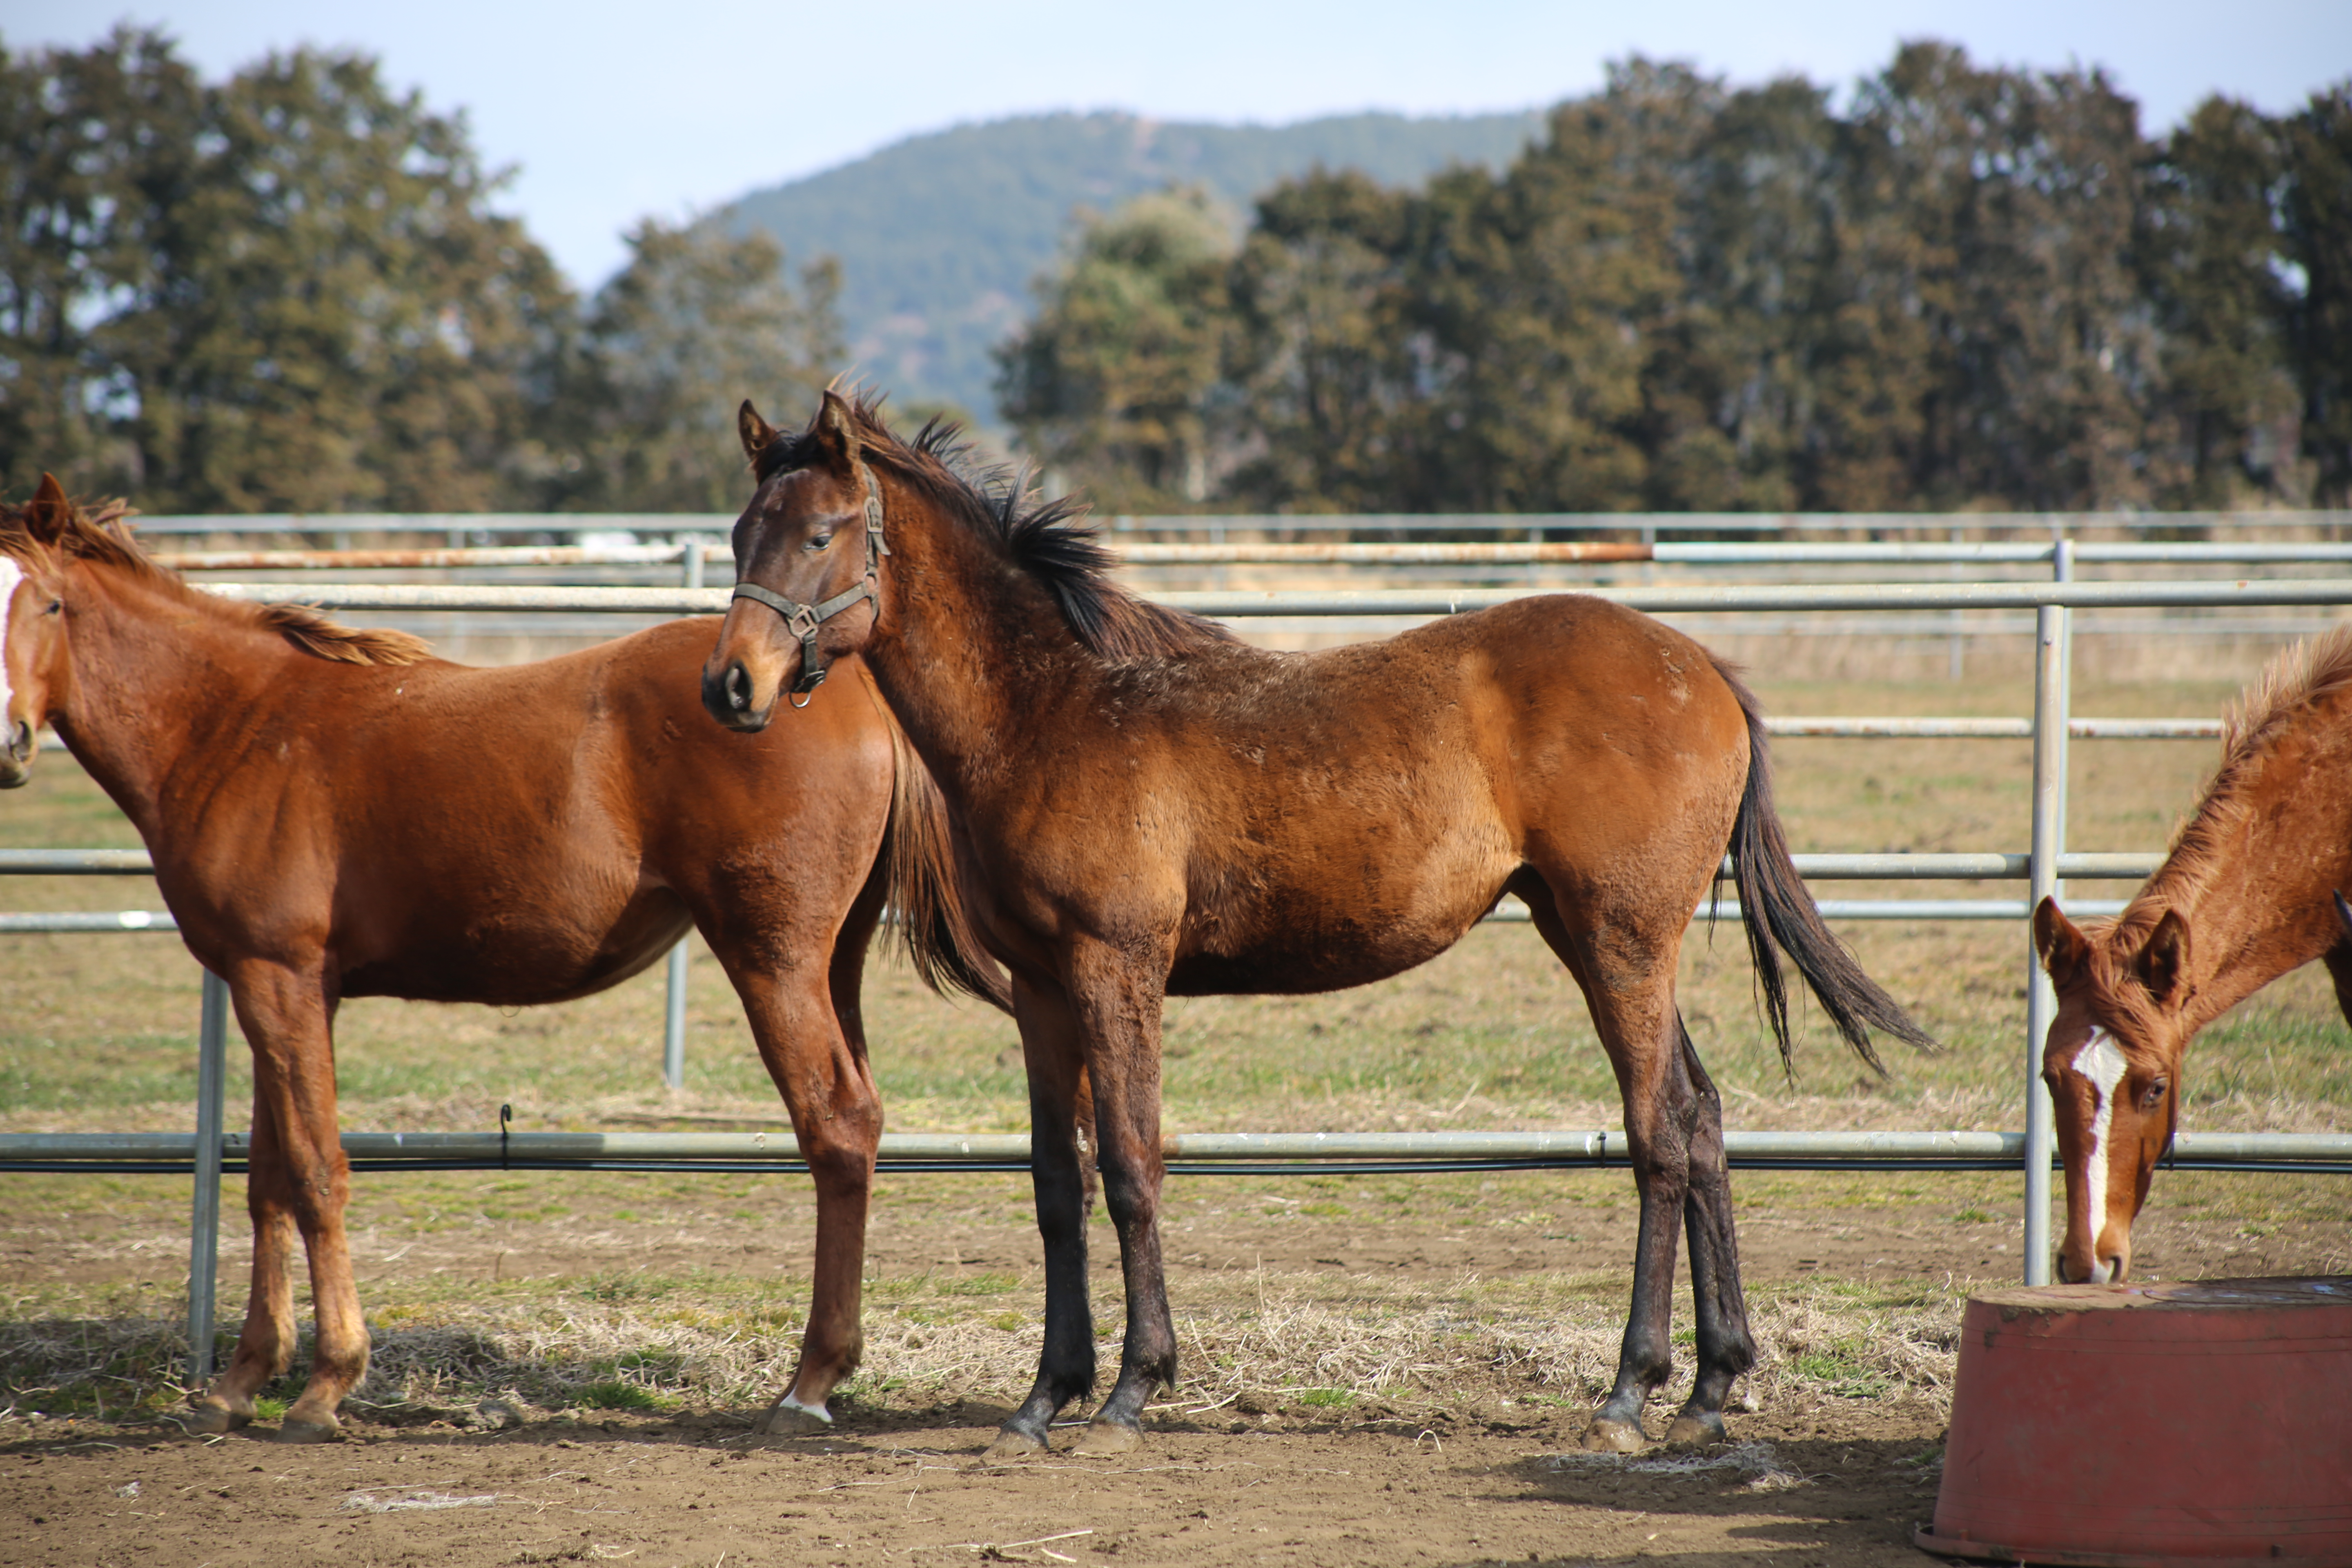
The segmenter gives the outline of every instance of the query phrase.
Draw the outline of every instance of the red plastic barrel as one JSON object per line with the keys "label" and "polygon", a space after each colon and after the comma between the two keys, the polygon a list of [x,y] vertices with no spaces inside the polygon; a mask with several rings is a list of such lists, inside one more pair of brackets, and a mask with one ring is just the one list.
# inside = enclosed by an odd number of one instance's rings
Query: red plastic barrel
{"label": "red plastic barrel", "polygon": [[1997,1561],[2118,1568],[2224,1568],[2224,1564],[2352,1563],[2352,1277],[2014,1288],[1973,1296],[1964,1314],[1954,1408],[1934,1523],[1915,1532],[1915,1542],[1931,1552]]}

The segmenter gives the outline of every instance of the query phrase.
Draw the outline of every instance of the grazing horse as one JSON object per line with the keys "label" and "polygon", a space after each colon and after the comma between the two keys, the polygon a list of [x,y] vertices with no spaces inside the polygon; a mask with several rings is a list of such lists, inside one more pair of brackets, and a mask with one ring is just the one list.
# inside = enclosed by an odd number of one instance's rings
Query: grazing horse
{"label": "grazing horse", "polygon": [[891,437],[870,405],[828,395],[805,432],[781,435],[745,404],[739,425],[759,485],[733,535],[740,584],[704,678],[704,704],[732,729],[763,730],[782,691],[802,700],[834,658],[860,651],[947,797],[975,931],[1009,969],[1031,1089],[1034,1191],[1045,1255],[1046,1321],[1038,1379],[990,1451],[1006,1457],[1043,1448],[1054,1415],[1093,1387],[1095,1357],[1085,1272],[1081,1127],[1090,1111],[1104,1194],[1119,1238],[1129,1317],[1118,1379],[1078,1441],[1087,1451],[1117,1452],[1139,1441],[1144,1401],[1177,1370],[1160,1254],[1160,1044],[1165,994],[1322,992],[1391,976],[1443,952],[1512,892],[1580,984],[1618,1078],[1642,1211],[1633,1298],[1616,1385],[1584,1436],[1592,1447],[1638,1447],[1643,1401],[1670,1373],[1669,1319],[1677,1225],[1687,1224],[1697,1317],[1697,1377],[1669,1440],[1719,1437],[1726,1394],[1754,1358],[1740,1286],[1718,1101],[1673,997],[1681,936],[1728,848],[1773,1025],[1787,1050],[1786,1001],[1772,942],[1788,950],[1844,1036],[1868,1058],[1866,1026],[1926,1039],[1825,930],[1793,868],[1772,806],[1757,706],[1722,664],[1670,627],[1596,597],[1552,595],[1452,617],[1381,642],[1305,654],[1257,651],[1212,624],[1135,599],[1108,580],[1111,558],[1065,503],[1024,510],[1013,489],[989,497],[956,474],[951,433],[934,426],[909,446]]}
{"label": "grazing horse", "polygon": [[825,1423],[828,1393],[859,1361],[863,1242],[880,1115],[858,1008],[863,956],[887,901],[895,904],[919,970],[931,982],[1005,1001],[1002,984],[961,928],[940,800],[870,682],[856,668],[793,730],[764,740],[724,733],[696,711],[689,687],[716,641],[715,620],[678,621],[541,664],[478,670],[436,659],[406,633],[344,628],[301,606],[251,606],[192,590],[111,524],[120,509],[85,515],[47,478],[30,505],[0,508],[0,645],[5,733],[0,787],[24,784],[45,722],[139,829],[187,948],[227,984],[256,1065],[248,1201],[256,1234],[250,1302],[231,1364],[192,1401],[191,1427],[218,1433],[251,1420],[257,1389],[290,1366],[298,1344],[289,1268],[297,1231],[307,1249],[318,1324],[311,1374],[279,1430],[287,1441],[331,1438],[341,1400],[363,1378],[369,1350],[343,1229],[349,1165],[340,1146],[331,1027],[341,999],[362,994],[520,1006],[578,998],[636,974],[697,926],[727,970],[814,1174],[819,1213],[812,1303],[797,1373],[767,1419],[772,1430]]}
{"label": "grazing horse", "polygon": [[2303,642],[2281,654],[2227,716],[2221,764],[2164,861],[2116,919],[2077,928],[2049,898],[2034,911],[2034,939],[2058,999],[2042,1058],[2066,1184],[2066,1228],[2054,1262],[2061,1280],[2105,1282],[2128,1277],[2131,1226],[2146,1201],[2154,1171],[2177,1130],[2184,1056],[2204,1026],[2276,978],[2316,958],[2326,960],[2345,1016],[2352,1020],[2352,941],[2338,892],[2352,880],[2352,627]]}

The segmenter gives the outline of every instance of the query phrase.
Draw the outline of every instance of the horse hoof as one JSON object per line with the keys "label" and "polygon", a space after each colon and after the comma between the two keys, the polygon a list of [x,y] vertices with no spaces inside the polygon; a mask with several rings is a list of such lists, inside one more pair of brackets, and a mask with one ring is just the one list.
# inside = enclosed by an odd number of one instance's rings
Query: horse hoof
{"label": "horse hoof", "polygon": [[1590,1425],[1580,1438],[1580,1447],[1586,1451],[1604,1453],[1633,1453],[1641,1451],[1645,1446],[1646,1440],[1639,1426],[1622,1422],[1595,1418]]}
{"label": "horse hoof", "polygon": [[294,1419],[290,1416],[281,1422],[276,1439],[280,1444],[324,1444],[342,1441],[343,1435],[338,1423],[331,1417],[324,1422]]}
{"label": "horse hoof", "polygon": [[1696,1447],[1727,1442],[1729,1436],[1721,1415],[1714,1412],[1685,1412],[1677,1415],[1667,1429],[1663,1442],[1669,1447]]}
{"label": "horse hoof", "polygon": [[219,1403],[194,1404],[185,1413],[175,1413],[171,1418],[178,1423],[185,1433],[194,1436],[213,1436],[225,1434],[244,1426],[250,1422],[250,1413],[239,1412]]}
{"label": "horse hoof", "polygon": [[1144,1436],[1139,1427],[1116,1421],[1093,1421],[1083,1428],[1072,1450],[1076,1455],[1088,1458],[1109,1458],[1128,1454],[1142,1445]]}
{"label": "horse hoof", "polygon": [[982,1457],[981,1465],[991,1466],[1016,1463],[1046,1452],[1048,1447],[1044,1441],[1026,1433],[1008,1428],[1001,1431]]}
{"label": "horse hoof", "polygon": [[786,1397],[777,1403],[764,1416],[757,1430],[763,1436],[794,1437],[825,1434],[834,1430],[834,1422],[824,1407],[803,1405]]}

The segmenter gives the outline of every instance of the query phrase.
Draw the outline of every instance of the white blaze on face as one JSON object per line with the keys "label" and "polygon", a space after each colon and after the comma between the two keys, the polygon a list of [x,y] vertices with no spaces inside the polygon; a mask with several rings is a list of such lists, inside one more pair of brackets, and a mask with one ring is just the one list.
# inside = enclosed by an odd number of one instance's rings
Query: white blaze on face
{"label": "white blaze on face", "polygon": [[2090,1282],[2108,1282],[2111,1265],[2098,1252],[2098,1240],[2105,1226],[2109,1163],[2107,1148],[2114,1108],[2115,1090],[2126,1074],[2126,1064],[2122,1052],[2105,1030],[2094,1026],[2088,1039],[2071,1062],[2072,1069],[2093,1083],[2096,1097],[2086,1156],[2085,1182],[2088,1199],[2086,1221],[2092,1255]]}
{"label": "white blaze on face", "polygon": [[13,698],[5,655],[10,613],[16,590],[25,576],[20,566],[13,558],[0,555],[0,725],[13,730],[14,721],[10,715]]}

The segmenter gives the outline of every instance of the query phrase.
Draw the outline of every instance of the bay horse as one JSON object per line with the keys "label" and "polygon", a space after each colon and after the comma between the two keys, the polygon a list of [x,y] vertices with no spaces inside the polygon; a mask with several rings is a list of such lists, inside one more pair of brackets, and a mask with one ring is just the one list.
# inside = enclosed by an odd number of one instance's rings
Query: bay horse
{"label": "bay horse", "polygon": [[2203,1026],[2279,976],[2317,958],[2326,962],[2340,1007],[2352,1021],[2352,928],[2339,891],[2352,882],[2352,626],[2300,643],[2279,655],[2226,716],[2221,763],[2161,864],[2116,918],[2076,927],[2052,898],[2035,909],[2033,938],[2058,999],[2042,1057],[2066,1187],[2066,1226],[2054,1264],[2061,1280],[2104,1282],[2129,1276],[2132,1225],[2146,1202],[2156,1166],[2177,1132],[2186,1050]]}
{"label": "bay horse", "polygon": [[45,722],[138,828],[186,947],[227,985],[256,1063],[248,1203],[256,1236],[250,1300],[234,1358],[183,1418],[196,1432],[224,1432],[253,1419],[257,1390],[290,1367],[298,1344],[289,1268],[297,1231],[307,1250],[318,1329],[310,1374],[278,1430],[286,1441],[334,1437],[339,1403],[363,1377],[370,1351],[345,1238],[348,1164],[340,1146],[331,1027],[341,998],[366,995],[523,1006],[577,998],[637,974],[698,927],[732,981],[814,1176],[818,1210],[812,1301],[797,1372],[764,1424],[785,1431],[829,1423],[828,1394],[859,1362],[863,1241],[881,1113],[858,1007],[863,957],[887,901],[925,979],[1006,1003],[1002,981],[962,929],[939,795],[862,669],[773,739],[726,734],[697,712],[690,688],[717,639],[715,618],[677,621],[544,663],[478,669],[439,660],[407,633],[341,627],[304,606],[250,606],[196,591],[148,559],[108,509],[84,513],[47,477],[28,506],[0,508],[0,644],[5,732],[0,787],[24,784]]}
{"label": "bay horse", "polygon": [[702,680],[705,707],[730,729],[766,729],[781,695],[803,701],[835,658],[861,654],[946,795],[975,931],[1007,968],[1030,1081],[1035,1200],[1045,1259],[1045,1334],[1036,1381],[990,1449],[1000,1458],[1043,1449],[1052,1417],[1095,1384],[1082,1194],[1086,1120],[1119,1247],[1129,1316],[1118,1381],[1078,1439],[1084,1451],[1113,1454],[1139,1443],[1144,1401],[1177,1372],[1160,1251],[1160,1044],[1166,994],[1322,992],[1391,976],[1449,948],[1510,892],[1580,986],[1620,1084],[1642,1215],[1631,1306],[1615,1385],[1582,1437],[1588,1447],[1628,1451],[1643,1444],[1642,1405],[1670,1373],[1669,1321],[1678,1223],[1687,1226],[1696,1310],[1697,1378],[1665,1435],[1676,1443],[1721,1437],[1725,1395],[1754,1359],[1741,1290],[1718,1100],[1674,1002],[1683,931],[1729,849],[1763,995],[1785,1054],[1789,1022],[1774,942],[1788,952],[1843,1035],[1870,1060],[1869,1027],[1929,1042],[1824,928],[1792,864],[1775,813],[1758,707],[1726,666],[1667,626],[1592,596],[1554,595],[1454,616],[1383,641],[1305,654],[1257,651],[1211,623],[1136,599],[1108,579],[1112,557],[1068,502],[1024,507],[1017,483],[991,494],[957,473],[954,433],[936,424],[901,444],[870,405],[828,394],[803,432],[782,435],[744,404],[738,420],[758,487],[732,535],[740,584]]}

